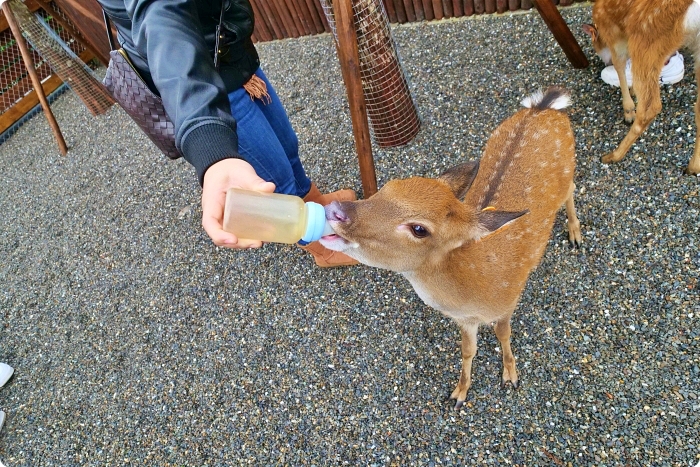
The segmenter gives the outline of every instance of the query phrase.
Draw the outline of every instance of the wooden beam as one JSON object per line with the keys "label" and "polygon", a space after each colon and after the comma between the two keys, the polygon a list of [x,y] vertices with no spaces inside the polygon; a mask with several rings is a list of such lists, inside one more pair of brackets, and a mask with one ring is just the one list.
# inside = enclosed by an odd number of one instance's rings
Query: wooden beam
{"label": "wooden beam", "polygon": [[588,67],[589,63],[581,48],[556,7],[551,0],[532,0],[534,5],[571,63],[574,67],[579,69]]}
{"label": "wooden beam", "polygon": [[363,195],[365,199],[377,192],[377,185],[375,169],[372,152],[366,105],[361,79],[357,35],[354,20],[354,15],[351,0],[333,0],[333,10],[335,19],[338,44],[337,49],[342,73],[346,88],[351,118],[363,189]]}
{"label": "wooden beam", "polygon": [[107,66],[109,62],[109,56],[110,48],[101,7],[97,0],[53,0],[60,11],[63,12],[74,26],[81,33],[83,38],[90,43],[93,49],[97,52],[96,57],[103,65]]}
{"label": "wooden beam", "polygon": [[[42,7],[34,0],[26,0],[24,3],[26,7],[31,11],[29,12],[34,12],[40,9]],[[0,32],[4,31],[9,29],[9,25],[2,10],[0,10]]]}
{"label": "wooden beam", "polygon": [[98,57],[99,53],[82,35],[70,22],[66,20],[52,7],[48,1],[42,0],[35,0],[48,14],[52,16],[55,21],[56,21],[67,30],[71,37],[78,41],[84,48],[90,51],[93,56]]}

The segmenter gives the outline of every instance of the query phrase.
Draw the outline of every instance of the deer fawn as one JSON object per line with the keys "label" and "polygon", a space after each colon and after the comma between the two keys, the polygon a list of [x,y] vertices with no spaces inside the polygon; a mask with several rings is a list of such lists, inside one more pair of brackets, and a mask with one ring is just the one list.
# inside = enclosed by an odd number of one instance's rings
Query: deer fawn
{"label": "deer fawn", "polygon": [[[596,0],[593,7],[593,19],[596,25],[584,25],[583,30],[591,36],[594,48],[604,61],[611,59],[620,80],[624,113],[626,122],[634,122],[625,138],[613,152],[602,157],[604,164],[622,160],[632,145],[661,110],[659,78],[666,59],[683,45],[690,47],[696,61],[700,59],[700,3],[696,0]],[[694,153],[686,169],[687,174],[700,174],[700,149],[696,143]],[[630,57],[634,91],[638,102],[636,111],[625,76],[625,65]],[[696,134],[700,124],[700,93],[694,107],[695,112]],[[700,68],[696,68],[696,79],[700,85]]]}
{"label": "deer fawn", "polygon": [[456,399],[456,410],[463,406],[471,381],[471,366],[476,350],[478,324],[495,322],[495,332],[503,351],[502,384],[518,385],[518,375],[510,343],[510,320],[530,273],[538,264],[545,250],[557,211],[565,202],[568,220],[569,242],[578,246],[582,239],[574,205],[575,142],[568,117],[559,110],[569,105],[569,95],[560,88],[551,88],[545,93],[536,93],[522,101],[525,107],[501,124],[489,138],[481,161],[464,163],[448,170],[436,179],[416,177],[388,182],[378,193],[366,200],[330,204],[326,208],[326,216],[336,233],[322,238],[321,243],[329,249],[341,251],[365,264],[398,272],[407,278],[423,301],[454,320],[461,328],[462,368],[460,379],[450,398]]}

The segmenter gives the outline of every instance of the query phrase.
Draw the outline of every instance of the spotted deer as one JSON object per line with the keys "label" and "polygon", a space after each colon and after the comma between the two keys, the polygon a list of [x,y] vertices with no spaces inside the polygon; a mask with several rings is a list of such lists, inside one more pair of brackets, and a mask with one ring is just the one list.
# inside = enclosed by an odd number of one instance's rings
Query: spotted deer
{"label": "spotted deer", "polygon": [[502,349],[503,366],[502,383],[518,388],[518,374],[510,343],[511,327],[510,321],[530,273],[539,263],[549,239],[557,212],[565,203],[568,220],[568,236],[570,244],[578,246],[582,239],[574,205],[575,142],[569,120],[561,110],[569,105],[569,95],[561,88],[550,88],[544,93],[535,93],[522,101],[525,107],[498,126],[489,139],[481,160],[463,163],[446,171],[437,179],[419,177],[390,181],[375,195],[365,200],[332,204],[326,207],[326,216],[336,233],[322,238],[321,243],[329,249],[341,251],[365,264],[398,272],[407,278],[423,301],[454,320],[461,330],[462,367],[460,379],[450,398],[456,399],[456,410],[463,405],[471,384],[471,367],[477,348],[477,331],[480,324],[495,323],[494,329]]}
{"label": "spotted deer", "polygon": [[[593,25],[584,25],[583,29],[591,37],[594,49],[605,62],[611,60],[620,80],[624,117],[627,122],[634,122],[626,136],[615,150],[601,158],[603,163],[617,162],[624,158],[629,149],[661,110],[659,77],[667,58],[684,45],[690,49],[696,61],[700,59],[700,0],[596,0],[593,7]],[[687,174],[700,174],[700,148],[696,142],[694,153],[686,169]],[[637,100],[636,110],[625,76],[626,61],[631,57],[632,83]],[[700,124],[700,93],[694,107],[695,112],[696,134]],[[700,68],[696,67],[696,79],[700,85]]]}

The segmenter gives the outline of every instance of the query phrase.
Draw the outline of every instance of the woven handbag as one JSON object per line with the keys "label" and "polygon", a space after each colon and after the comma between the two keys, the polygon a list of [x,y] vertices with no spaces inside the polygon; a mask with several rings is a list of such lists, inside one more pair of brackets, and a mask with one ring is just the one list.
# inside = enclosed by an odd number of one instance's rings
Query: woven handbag
{"label": "woven handbag", "polygon": [[[172,159],[176,159],[182,156],[175,144],[175,132],[174,125],[166,112],[160,97],[152,92],[136,70],[123,49],[115,50],[110,21],[107,15],[103,10],[103,15],[111,50],[110,55],[110,60],[103,83],[112,96],[150,139],[166,156]],[[222,25],[225,8],[225,1],[222,1],[219,25],[217,26],[214,65],[218,69],[219,39],[222,35]]]}
{"label": "woven handbag", "polygon": [[162,99],[151,91],[134,68],[123,49],[110,51],[110,60],[103,83],[114,98],[157,147],[169,158],[176,159],[182,156],[175,146],[175,136],[174,125],[168,116],[162,103]]}

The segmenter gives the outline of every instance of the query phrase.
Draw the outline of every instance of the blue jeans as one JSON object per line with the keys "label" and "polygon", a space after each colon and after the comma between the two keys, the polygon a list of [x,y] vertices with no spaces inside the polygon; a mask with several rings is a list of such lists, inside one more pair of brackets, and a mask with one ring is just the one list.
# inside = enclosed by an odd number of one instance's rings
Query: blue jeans
{"label": "blue jeans", "polygon": [[243,87],[228,94],[232,116],[237,122],[237,128],[239,152],[243,158],[253,166],[257,174],[266,181],[273,182],[276,186],[275,192],[303,197],[309,192],[311,185],[299,158],[298,141],[297,136],[291,125],[285,110],[274,89],[260,68],[254,73],[266,83],[271,102],[264,101],[260,99],[251,100],[250,96]]}

